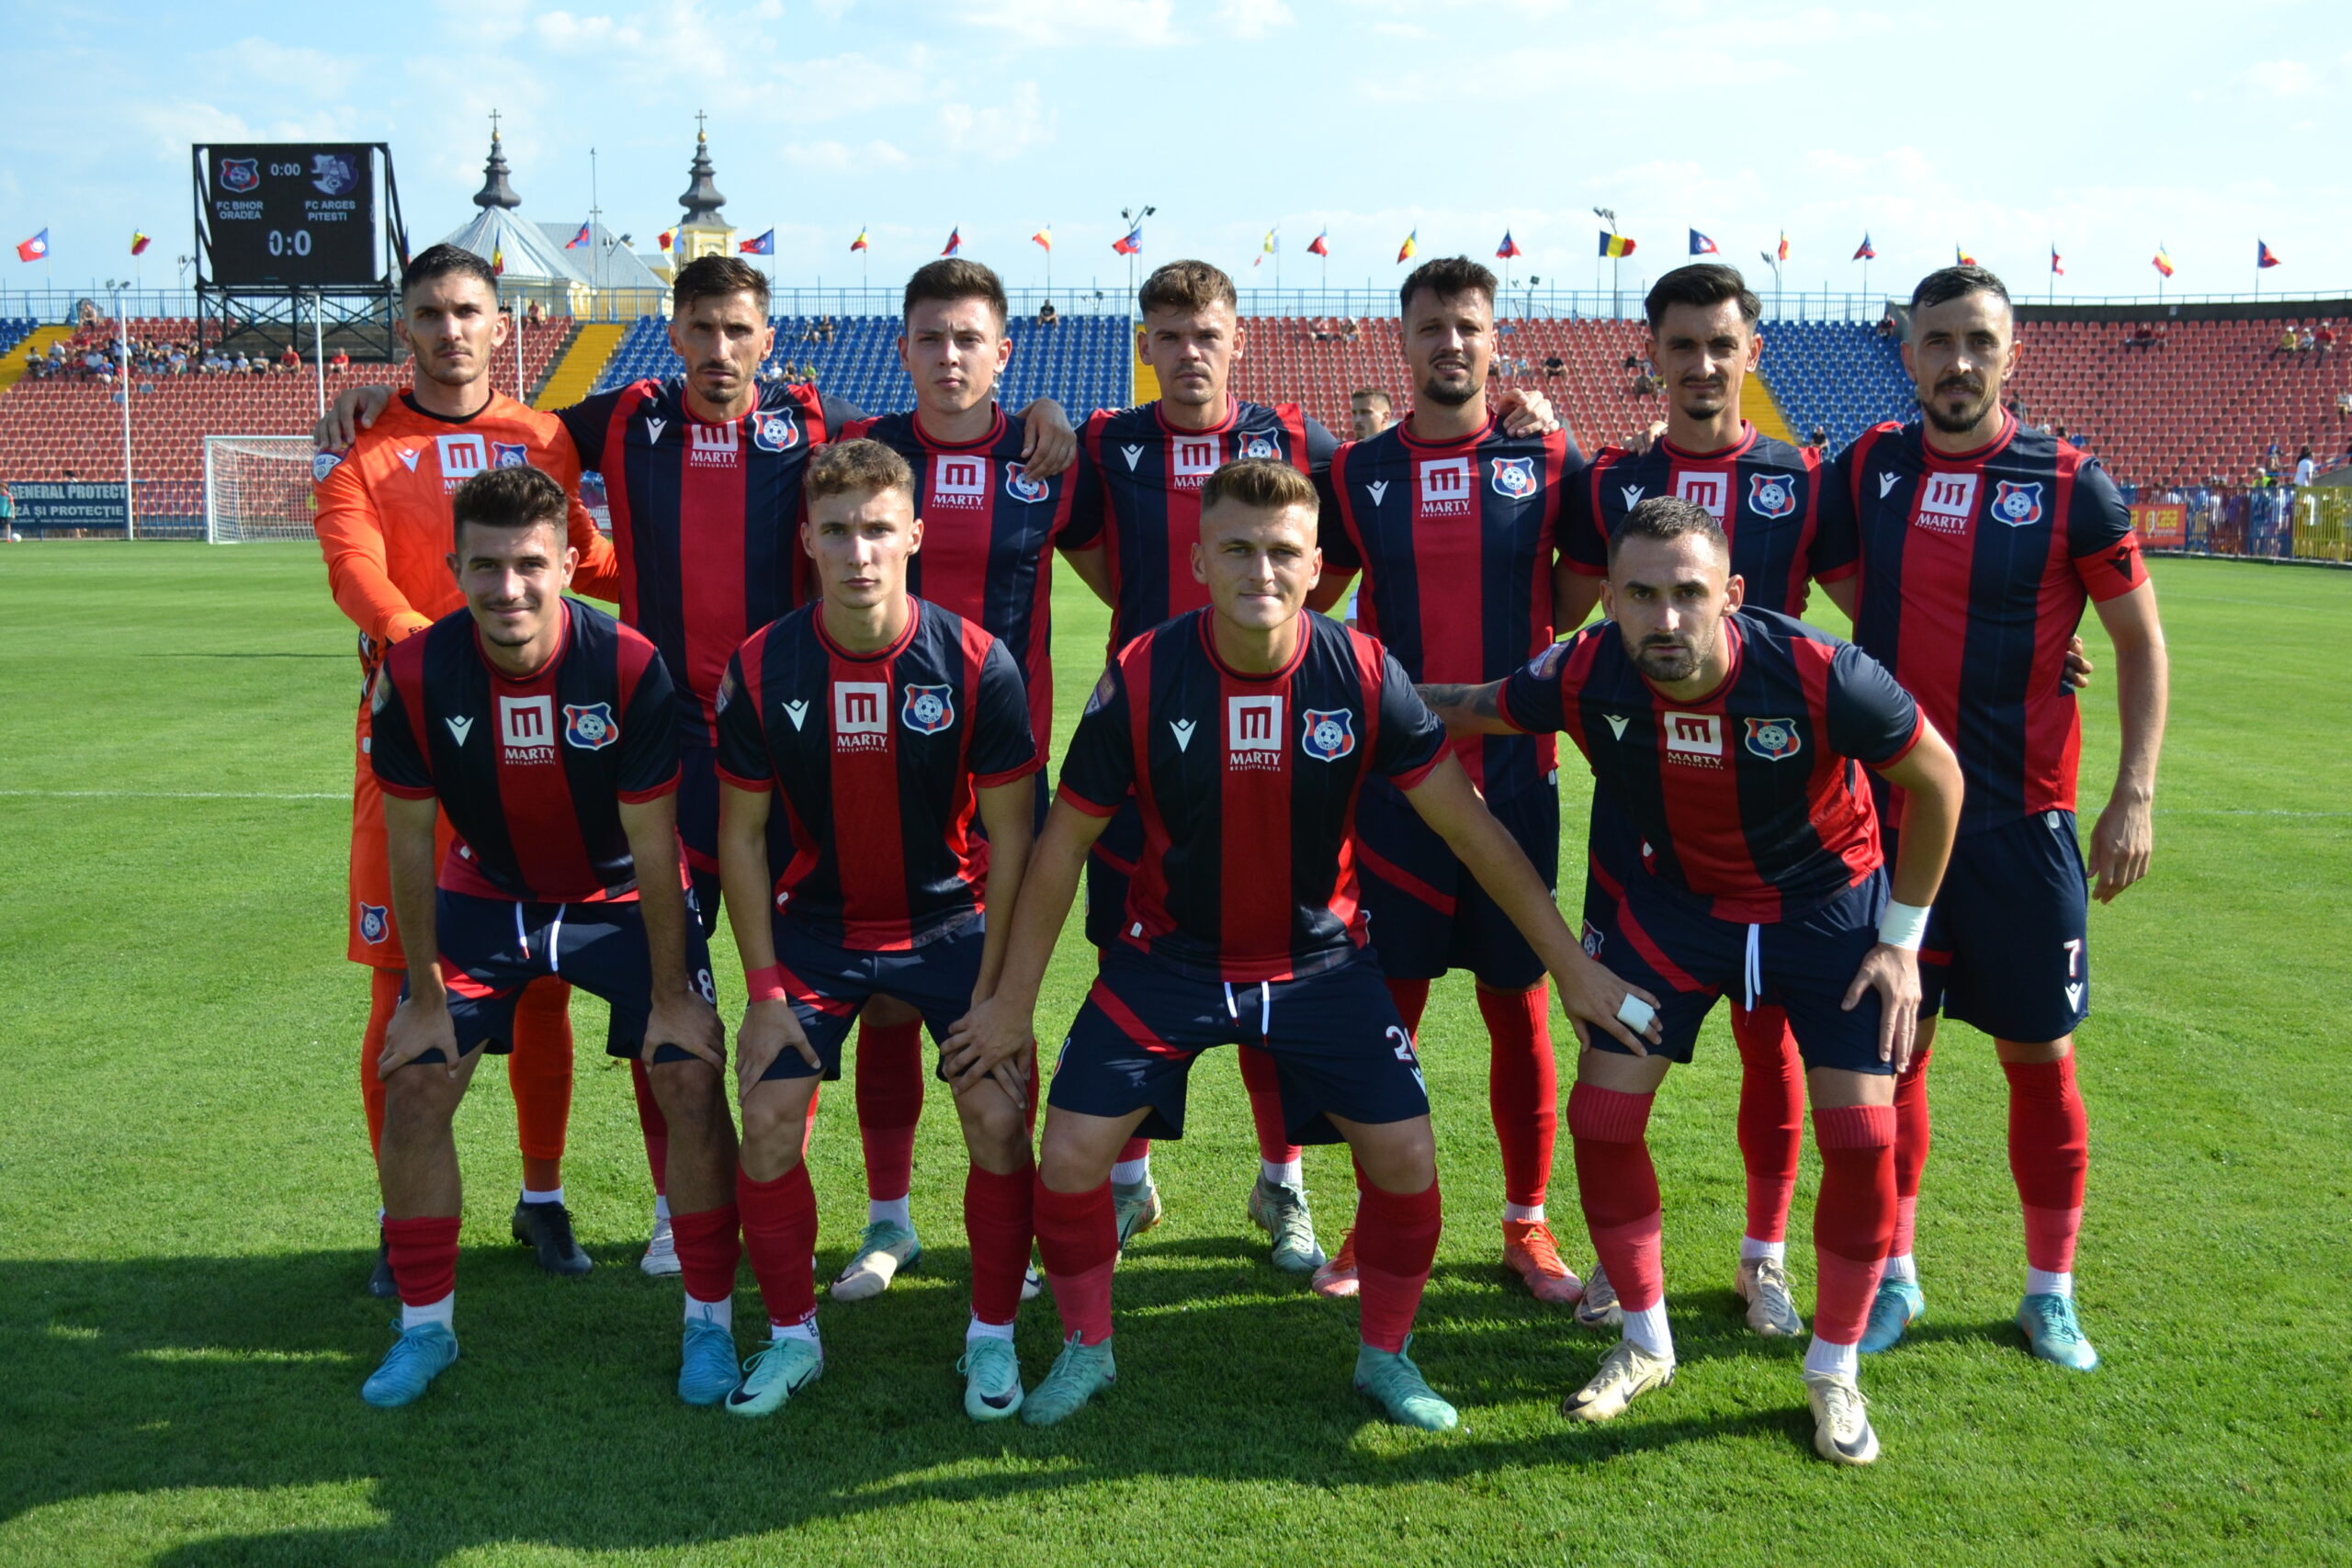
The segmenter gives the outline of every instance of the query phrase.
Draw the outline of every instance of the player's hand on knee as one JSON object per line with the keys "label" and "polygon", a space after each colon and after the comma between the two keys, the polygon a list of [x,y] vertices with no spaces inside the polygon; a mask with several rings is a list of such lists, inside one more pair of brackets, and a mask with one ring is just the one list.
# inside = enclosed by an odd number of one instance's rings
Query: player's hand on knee
{"label": "player's hand on knee", "polygon": [[1548,399],[1541,392],[1513,389],[1505,391],[1497,401],[1496,410],[1508,434],[1520,437],[1554,433],[1561,427]]}
{"label": "player's hand on knee", "polygon": [[955,1091],[960,1094],[987,1077],[995,1076],[1008,1089],[1017,1105],[1025,1105],[1025,1070],[1017,1088],[1005,1069],[1029,1047],[1034,1038],[1032,1020],[991,999],[978,1004],[956,1022],[942,1047],[942,1066]]}
{"label": "player's hand on knee", "polygon": [[2093,831],[2090,868],[2094,880],[2092,897],[2107,904],[2145,874],[2153,856],[2153,813],[2145,801],[2111,799],[2098,819]]}
{"label": "player's hand on knee", "polygon": [[785,1050],[795,1050],[810,1067],[822,1071],[822,1060],[810,1043],[787,1001],[777,998],[751,1002],[739,1032],[738,1066],[739,1092],[746,1093],[762,1079]]}
{"label": "player's hand on knee", "polygon": [[1877,990],[1883,1004],[1878,1057],[1899,1074],[1906,1069],[1913,1051],[1922,994],[1916,951],[1882,942],[1874,945],[1859,967],[1840,1005],[1850,1012],[1868,991]]}
{"label": "player's hand on knee", "polygon": [[1554,981],[1580,1046],[1590,1046],[1590,1029],[1598,1027],[1638,1055],[1648,1055],[1648,1046],[1663,1041],[1656,997],[1640,987],[1629,986],[1600,962],[1587,958],[1569,971],[1555,971]]}
{"label": "player's hand on knee", "polygon": [[2076,635],[2070,637],[2064,664],[2062,679],[2064,685],[2078,692],[2086,689],[2090,683],[2089,678],[2097,667],[2088,658],[2083,639]]}
{"label": "player's hand on knee", "polygon": [[431,1051],[440,1050],[446,1075],[454,1079],[459,1072],[459,1059],[453,1021],[445,1001],[413,997],[400,1004],[387,1025],[384,1048],[378,1060],[379,1077],[385,1078]]}
{"label": "player's hand on knee", "polygon": [[725,1029],[715,1009],[689,992],[673,999],[657,999],[650,1010],[639,1056],[650,1067],[659,1048],[666,1044],[686,1052],[721,1072],[725,1069]]}
{"label": "player's hand on knee", "polygon": [[1077,434],[1066,413],[1057,400],[1040,397],[1022,411],[1024,426],[1023,457],[1023,472],[1031,479],[1046,479],[1064,472],[1074,460],[1077,449]]}

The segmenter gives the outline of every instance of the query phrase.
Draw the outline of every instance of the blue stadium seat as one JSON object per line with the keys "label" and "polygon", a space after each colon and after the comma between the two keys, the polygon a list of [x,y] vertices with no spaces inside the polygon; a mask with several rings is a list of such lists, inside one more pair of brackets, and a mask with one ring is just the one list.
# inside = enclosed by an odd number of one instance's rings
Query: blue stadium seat
{"label": "blue stadium seat", "polygon": [[1801,438],[1817,425],[1827,433],[1831,452],[1840,451],[1870,426],[1888,420],[1907,421],[1917,412],[1911,380],[1902,367],[1897,341],[1881,337],[1872,323],[1783,321],[1766,321],[1761,328],[1766,345],[1760,371],[1791,428]]}

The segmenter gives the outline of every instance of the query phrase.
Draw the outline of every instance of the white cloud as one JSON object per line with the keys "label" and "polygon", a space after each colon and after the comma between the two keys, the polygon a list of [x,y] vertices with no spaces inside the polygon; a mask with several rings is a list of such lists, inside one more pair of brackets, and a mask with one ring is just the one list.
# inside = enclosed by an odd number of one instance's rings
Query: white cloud
{"label": "white cloud", "polygon": [[1219,38],[1255,39],[1276,28],[1292,25],[1296,20],[1289,6],[1281,0],[1222,0],[1210,17],[1210,28]]}
{"label": "white cloud", "polygon": [[955,10],[956,20],[1009,32],[1024,43],[1039,46],[1102,43],[1154,47],[1174,42],[1172,0],[982,0],[978,4]]}
{"label": "white cloud", "polygon": [[1006,106],[981,107],[960,102],[944,103],[936,114],[942,147],[951,153],[971,153],[993,162],[1010,159],[1049,142],[1053,137],[1052,117],[1044,110],[1039,88],[1034,81],[1021,83]]}

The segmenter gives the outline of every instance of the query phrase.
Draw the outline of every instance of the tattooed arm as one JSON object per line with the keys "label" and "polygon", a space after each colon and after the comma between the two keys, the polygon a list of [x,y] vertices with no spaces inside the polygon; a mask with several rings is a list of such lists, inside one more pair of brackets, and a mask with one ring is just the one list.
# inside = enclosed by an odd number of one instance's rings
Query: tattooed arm
{"label": "tattooed arm", "polygon": [[1423,702],[1444,722],[1450,737],[1482,734],[1518,734],[1521,730],[1505,716],[1501,709],[1502,681],[1479,685],[1429,683],[1417,685],[1416,690]]}

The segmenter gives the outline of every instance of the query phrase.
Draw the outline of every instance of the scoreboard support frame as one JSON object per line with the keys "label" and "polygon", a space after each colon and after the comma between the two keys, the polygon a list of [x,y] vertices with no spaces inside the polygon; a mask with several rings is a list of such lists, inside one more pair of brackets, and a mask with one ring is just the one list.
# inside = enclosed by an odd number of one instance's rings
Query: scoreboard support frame
{"label": "scoreboard support frame", "polygon": [[286,344],[339,348],[356,360],[397,360],[403,351],[392,329],[399,315],[399,280],[407,253],[406,233],[390,144],[369,142],[380,187],[380,272],[371,282],[338,285],[285,284],[222,284],[210,278],[212,245],[207,213],[207,163],[209,144],[191,145],[193,216],[197,244],[196,301],[198,344],[232,352],[263,349],[274,359]]}

